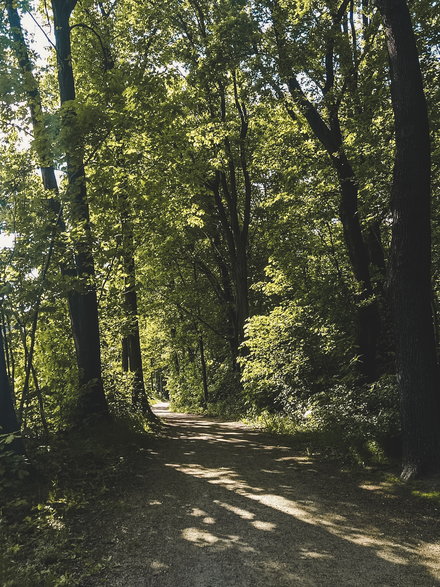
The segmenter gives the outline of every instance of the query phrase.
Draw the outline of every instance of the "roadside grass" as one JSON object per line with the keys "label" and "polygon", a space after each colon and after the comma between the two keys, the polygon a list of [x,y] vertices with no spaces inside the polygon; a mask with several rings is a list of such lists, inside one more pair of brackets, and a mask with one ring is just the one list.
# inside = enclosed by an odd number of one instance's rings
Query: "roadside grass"
{"label": "roadside grass", "polygon": [[142,447],[148,446],[148,441],[151,436],[147,422],[137,421],[135,425],[124,420],[95,426],[90,429],[81,429],[61,433],[43,445],[28,445],[28,454],[32,467],[24,462],[22,474],[5,476],[0,484],[0,533],[2,537],[2,547],[0,553],[0,586],[5,587],[41,587],[74,586],[84,584],[90,576],[99,572],[105,565],[99,552],[99,544],[95,553],[83,548],[88,533],[93,531],[93,517],[97,512],[114,507],[109,497],[115,487],[133,474],[133,464]]}

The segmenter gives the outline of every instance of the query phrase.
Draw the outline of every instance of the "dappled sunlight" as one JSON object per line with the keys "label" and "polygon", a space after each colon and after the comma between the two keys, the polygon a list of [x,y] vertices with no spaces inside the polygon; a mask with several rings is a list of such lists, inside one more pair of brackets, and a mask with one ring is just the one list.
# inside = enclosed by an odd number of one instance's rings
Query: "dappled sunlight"
{"label": "dappled sunlight", "polygon": [[220,537],[206,530],[200,529],[196,527],[191,527],[183,529],[182,533],[182,538],[202,548],[209,546],[216,545],[217,549],[224,550],[230,548],[237,548],[240,552],[247,553],[255,552],[255,549],[248,545],[240,536],[234,535],[229,535]]}
{"label": "dappled sunlight", "polygon": [[[168,463],[165,465],[180,472],[203,480],[210,484],[219,486],[246,499],[296,519],[308,525],[318,527],[332,535],[355,545],[374,550],[377,557],[385,561],[398,565],[408,565],[415,552],[413,547],[405,544],[397,544],[391,540],[385,538],[380,531],[365,519],[360,526],[355,526],[347,520],[346,516],[330,511],[318,511],[310,500],[301,501],[289,499],[283,495],[275,493],[264,493],[263,488],[248,485],[234,469],[225,467],[219,468],[209,468],[196,463],[186,464]],[[239,507],[225,501],[214,500],[214,504],[227,510],[243,520],[248,521],[256,530],[271,532],[277,528],[277,524],[273,522],[256,520],[256,515],[252,510],[252,505],[247,509]],[[329,553],[303,550],[302,555],[306,558],[330,558]],[[303,461],[304,465],[312,464],[311,459],[304,457],[282,458],[283,462],[293,460]],[[283,471],[277,471],[261,468],[261,473],[273,474],[274,473],[283,474]],[[291,489],[289,485],[283,488]]]}
{"label": "dappled sunlight", "polygon": [[395,493],[395,489],[390,481],[386,481],[378,484],[370,483],[362,483],[358,485],[359,489],[367,492],[371,492],[380,495],[380,496],[389,500],[394,500],[398,499],[398,495]]}
{"label": "dappled sunlight", "polygon": [[269,522],[264,522],[257,520],[251,521],[251,525],[255,528],[259,530],[266,531],[273,531],[277,526],[276,524]]}
{"label": "dappled sunlight", "polygon": [[247,510],[231,505],[230,504],[221,502],[217,500],[213,500],[215,504],[220,506],[242,518],[243,519],[252,520],[255,518],[255,514]]}
{"label": "dappled sunlight", "polygon": [[[144,452],[145,466],[131,495],[124,496],[134,512],[130,524],[126,519],[115,529],[119,538],[114,544],[114,548],[133,553],[131,567],[137,565],[139,577],[152,576],[151,585],[158,587],[181,585],[188,587],[240,587],[357,585],[361,586],[384,585],[399,587],[433,586],[440,577],[436,559],[439,555],[437,546],[425,542],[422,524],[415,532],[413,521],[397,508],[386,509],[396,501],[384,499],[366,483],[357,482],[328,463],[300,452],[267,434],[256,433],[237,423],[222,423],[198,417],[172,414],[167,420],[170,436],[152,441],[149,452]],[[181,582],[187,568],[191,570],[191,581]]]}
{"label": "dappled sunlight", "polygon": [[219,538],[205,530],[201,530],[197,528],[187,528],[182,531],[182,537],[186,540],[202,545],[215,543],[219,541]]}
{"label": "dappled sunlight", "polygon": [[211,525],[216,523],[216,520],[208,515],[207,513],[202,510],[198,508],[193,508],[192,512],[188,515],[192,516],[202,518],[201,520],[203,524],[206,524]]}
{"label": "dappled sunlight", "polygon": [[313,459],[309,457],[299,456],[285,456],[275,459],[276,462],[289,462],[291,461],[300,463],[305,464],[309,464],[313,463]]}
{"label": "dappled sunlight", "polygon": [[333,557],[330,553],[320,552],[315,551],[302,548],[300,548],[299,551],[299,555],[301,558],[310,559],[321,559],[325,558],[330,559]]}

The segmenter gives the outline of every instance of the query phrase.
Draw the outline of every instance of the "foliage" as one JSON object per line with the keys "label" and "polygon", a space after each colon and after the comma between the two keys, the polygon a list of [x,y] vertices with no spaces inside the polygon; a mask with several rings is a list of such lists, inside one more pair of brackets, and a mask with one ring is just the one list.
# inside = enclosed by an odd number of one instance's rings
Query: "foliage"
{"label": "foliage", "polygon": [[317,393],[306,400],[297,399],[284,411],[284,415],[271,413],[267,410],[259,411],[254,415],[250,412],[250,422],[280,434],[292,434],[307,445],[310,449],[333,455],[362,464],[367,463],[372,460],[384,462],[388,458],[396,458],[399,452],[400,422],[397,387],[394,377],[385,376],[378,381],[369,385],[338,384],[328,391]]}
{"label": "foliage", "polygon": [[[169,397],[174,408],[235,417],[247,415],[274,430],[323,434],[327,443],[360,447],[367,443],[391,444],[398,433],[387,275],[392,220],[389,201],[395,145],[387,61],[377,12],[372,4],[342,3],[340,15],[333,2],[232,2],[93,2],[76,3],[70,19],[75,97],[59,107],[56,54],[52,45],[43,50],[26,32],[23,39],[30,59],[23,71],[5,9],[0,13],[0,226],[5,245],[0,251],[0,321],[6,344],[6,366],[16,407],[27,443],[46,443],[71,428],[81,394],[78,349],[72,327],[71,299],[96,290],[101,346],[102,378],[111,415],[140,430],[148,428],[144,415],[134,408],[133,393],[138,376],[127,363],[127,337],[139,330],[145,397]],[[418,0],[411,6],[430,111],[433,140],[433,275],[440,271],[438,108],[439,16],[427,0]],[[337,162],[343,154],[352,171],[350,182],[356,191],[354,218],[359,221],[370,282],[368,293],[357,275],[344,216]],[[377,303],[380,317],[376,383],[366,382],[361,370],[359,315],[365,307]],[[13,2],[23,23],[27,10],[52,40],[52,14],[42,2]],[[84,165],[86,194],[83,204],[71,197],[75,187],[66,170],[74,149]],[[330,152],[307,117],[307,109],[340,139],[336,150]],[[87,275],[78,279],[78,242],[86,243],[93,262]],[[58,186],[46,190],[40,178],[49,157]],[[438,283],[435,279],[433,305],[439,315]],[[5,451],[3,458],[14,469],[14,458]]]}
{"label": "foliage", "polygon": [[343,355],[339,348],[341,335],[333,325],[323,322],[312,307],[301,307],[291,302],[275,307],[269,314],[253,316],[248,322],[246,329],[246,353],[242,359],[244,391],[258,407],[269,409],[288,411],[290,403],[312,396],[325,388],[333,377],[343,375]]}
{"label": "foliage", "polygon": [[14,489],[14,487],[25,479],[29,474],[29,464],[25,456],[17,453],[11,449],[11,445],[17,437],[17,434],[11,433],[13,434],[0,434],[0,494],[6,494]]}
{"label": "foliage", "polygon": [[[53,14],[44,1],[3,2],[0,18],[0,327],[5,344],[5,366],[28,457],[10,450],[14,435],[0,435],[0,584],[7,586],[100,584],[99,571],[105,563],[99,551],[83,553],[82,544],[97,501],[105,509],[107,494],[135,472],[138,452],[147,446],[152,426],[145,404],[157,397],[170,400],[172,409],[235,419],[244,418],[253,425],[287,436],[305,448],[361,464],[400,456],[399,404],[389,321],[388,270],[392,222],[389,199],[395,146],[388,63],[376,6],[368,2],[233,0],[58,2],[74,6],[69,25],[74,94],[60,106]],[[432,136],[433,236],[433,307],[440,325],[440,213],[439,68],[440,19],[437,2],[415,0],[410,7],[422,65]],[[83,303],[96,293],[100,340],[96,348],[109,416],[101,421],[76,415],[81,396],[78,333],[72,327],[72,307],[88,326],[91,321]],[[361,371],[359,314],[374,303],[380,313],[376,371],[369,381]],[[360,278],[353,259],[353,241],[344,212],[343,188],[349,184],[356,193],[348,219],[359,224],[358,240],[364,241],[367,277]],[[8,19],[8,8],[15,9],[24,29],[35,19],[46,48],[26,30],[17,55],[17,32]],[[133,370],[128,339],[138,333],[142,364]],[[437,503],[439,493],[414,484],[413,495]],[[143,378],[144,410],[134,400],[134,390]],[[317,127],[338,139],[329,148]],[[87,270],[78,276],[86,247],[89,256]],[[46,185],[49,168],[57,185]]]}
{"label": "foliage", "polygon": [[[146,440],[145,429],[140,427],[138,422],[127,424],[126,420],[114,420],[112,427],[98,426],[85,435],[84,430],[65,432],[52,439],[50,445],[29,445],[29,455],[34,465],[33,470],[26,469],[26,478],[16,478],[13,485],[0,488],[0,524],[3,540],[3,546],[0,556],[0,584],[10,587],[25,585],[81,585],[97,576],[106,562],[99,551],[85,553],[83,546],[89,526],[83,521],[94,519],[98,505],[103,511],[114,506],[106,501],[109,492],[119,485],[133,469]],[[94,532],[99,519],[89,529]]]}

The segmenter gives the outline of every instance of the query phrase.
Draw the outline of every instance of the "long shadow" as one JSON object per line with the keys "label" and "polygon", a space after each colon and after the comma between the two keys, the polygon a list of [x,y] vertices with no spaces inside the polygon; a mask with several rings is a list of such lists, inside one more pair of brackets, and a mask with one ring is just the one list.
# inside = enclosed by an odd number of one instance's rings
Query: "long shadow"
{"label": "long shadow", "polygon": [[107,562],[106,571],[86,585],[115,585],[169,587],[334,586],[431,586],[440,585],[435,569],[435,557],[440,551],[432,544],[434,516],[417,517],[403,511],[400,497],[393,499],[359,486],[348,476],[338,471],[330,464],[307,457],[275,437],[250,430],[233,423],[223,423],[183,414],[166,415],[170,433],[168,437],[150,441],[124,493],[116,515],[96,520],[93,530],[104,536],[98,548]]}

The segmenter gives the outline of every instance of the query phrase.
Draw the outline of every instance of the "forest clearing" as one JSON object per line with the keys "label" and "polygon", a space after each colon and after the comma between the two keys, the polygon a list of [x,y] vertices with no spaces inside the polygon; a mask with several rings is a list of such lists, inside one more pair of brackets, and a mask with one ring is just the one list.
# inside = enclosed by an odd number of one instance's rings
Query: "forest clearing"
{"label": "forest clearing", "polygon": [[82,585],[228,586],[275,585],[439,585],[440,421],[440,148],[440,9],[436,0],[5,0],[0,5],[0,581],[3,587]]}

